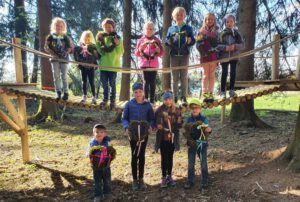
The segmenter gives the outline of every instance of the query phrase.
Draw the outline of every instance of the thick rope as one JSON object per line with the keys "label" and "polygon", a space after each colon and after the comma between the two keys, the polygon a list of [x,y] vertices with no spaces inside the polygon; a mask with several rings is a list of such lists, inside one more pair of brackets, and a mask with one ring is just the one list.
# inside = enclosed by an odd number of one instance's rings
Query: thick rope
{"label": "thick rope", "polygon": [[237,60],[241,58],[249,56],[266,49],[278,43],[280,43],[299,34],[300,32],[300,31],[294,33],[279,40],[273,41],[267,44],[257,48],[241,53],[238,55],[226,58],[216,60],[209,62],[201,63],[187,66],[165,67],[161,69],[150,68],[136,69],[129,67],[120,67],[102,66],[94,64],[80,62],[69,60],[68,60],[57,58],[43,52],[39,51],[36,50],[23,45],[5,41],[1,39],[0,40],[1,43],[27,51],[44,58],[53,59],[60,62],[75,64],[84,66],[90,68],[109,68],[113,70],[115,70],[122,73],[136,73],[146,71],[156,71],[159,73],[170,73],[171,71],[184,69],[188,69],[188,70],[200,68],[204,65],[209,64],[221,63],[230,61],[231,60]]}

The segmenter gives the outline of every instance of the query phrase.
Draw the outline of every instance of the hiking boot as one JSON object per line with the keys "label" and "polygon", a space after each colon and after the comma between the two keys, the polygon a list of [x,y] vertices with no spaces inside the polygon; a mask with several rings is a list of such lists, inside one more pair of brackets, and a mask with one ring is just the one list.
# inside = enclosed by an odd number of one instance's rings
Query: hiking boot
{"label": "hiking boot", "polygon": [[139,179],[139,189],[141,190],[145,190],[147,187],[147,185],[145,184],[143,179]]}
{"label": "hiking boot", "polygon": [[229,96],[232,97],[236,97],[237,95],[234,90],[230,90],[229,92]]}
{"label": "hiking boot", "polygon": [[68,93],[64,93],[63,97],[61,98],[65,101],[67,101],[69,96]]}
{"label": "hiking boot", "polygon": [[59,91],[55,92],[57,93],[55,100],[58,102],[61,98],[61,92]]}
{"label": "hiking boot", "polygon": [[81,101],[81,103],[85,103],[87,98],[86,94],[85,96],[84,94]]}
{"label": "hiking boot", "polygon": [[169,185],[174,186],[175,186],[176,183],[174,181],[171,175],[168,175],[167,177],[167,181]]}
{"label": "hiking boot", "polygon": [[220,93],[221,99],[226,99],[226,92],[222,91]]}
{"label": "hiking boot", "polygon": [[133,180],[132,186],[132,190],[135,191],[137,191],[139,189],[139,185],[138,180]]}
{"label": "hiking boot", "polygon": [[185,186],[184,184],[184,189],[191,189],[193,186],[193,184],[189,182],[186,182]]}
{"label": "hiking boot", "polygon": [[167,181],[166,177],[163,177],[161,183],[161,188],[166,188],[167,186]]}
{"label": "hiking boot", "polygon": [[94,95],[92,98],[92,104],[96,105],[97,104],[96,99],[96,97]]}

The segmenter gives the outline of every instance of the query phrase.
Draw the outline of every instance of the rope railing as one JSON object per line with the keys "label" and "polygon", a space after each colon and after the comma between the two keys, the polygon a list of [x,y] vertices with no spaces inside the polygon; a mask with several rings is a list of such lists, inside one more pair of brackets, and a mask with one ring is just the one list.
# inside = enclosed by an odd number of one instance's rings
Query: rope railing
{"label": "rope railing", "polygon": [[20,44],[16,44],[12,42],[8,42],[4,40],[0,39],[0,43],[8,45],[29,52],[44,58],[53,59],[59,62],[69,63],[74,64],[81,65],[90,68],[109,68],[113,70],[115,70],[121,73],[136,73],[146,71],[156,71],[159,73],[171,73],[171,71],[176,70],[186,69],[190,70],[200,68],[204,65],[209,64],[220,63],[227,62],[231,60],[237,60],[241,58],[253,55],[256,53],[266,49],[278,43],[280,43],[299,34],[300,30],[283,38],[279,40],[273,41],[262,46],[248,51],[243,52],[238,55],[226,58],[216,60],[209,62],[202,63],[185,66],[168,67],[164,67],[160,69],[146,68],[141,69],[137,69],[129,67],[122,67],[102,66],[94,64],[79,62],[71,60],[67,60],[58,58],[45,53]]}

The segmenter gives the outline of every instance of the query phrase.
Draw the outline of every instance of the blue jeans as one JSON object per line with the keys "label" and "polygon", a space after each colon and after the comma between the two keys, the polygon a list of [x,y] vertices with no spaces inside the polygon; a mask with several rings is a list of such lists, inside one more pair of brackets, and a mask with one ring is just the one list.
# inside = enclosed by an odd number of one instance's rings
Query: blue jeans
{"label": "blue jeans", "polygon": [[104,101],[108,101],[109,89],[109,84],[110,86],[110,101],[115,101],[116,97],[116,78],[117,74],[116,72],[106,71],[100,71],[100,79],[102,84],[103,90],[103,94],[104,98],[103,99]]}
{"label": "blue jeans", "polygon": [[94,197],[102,197],[103,193],[104,195],[108,195],[111,194],[111,170],[109,166],[108,168],[106,168],[98,170],[93,169],[94,185]]}
{"label": "blue jeans", "polygon": [[188,150],[188,184],[189,182],[192,186],[194,183],[195,173],[195,169],[196,153],[200,159],[201,169],[201,174],[202,178],[201,183],[202,185],[208,183],[208,175],[207,156],[207,151],[208,143],[202,143],[202,145],[197,151],[191,147],[189,145]]}
{"label": "blue jeans", "polygon": [[[61,92],[68,93],[68,88],[67,75],[68,65],[67,63],[63,63],[55,61],[52,61],[51,63],[53,76],[54,84],[56,92],[60,91]],[[63,85],[63,90],[61,86],[61,85],[61,81]]]}

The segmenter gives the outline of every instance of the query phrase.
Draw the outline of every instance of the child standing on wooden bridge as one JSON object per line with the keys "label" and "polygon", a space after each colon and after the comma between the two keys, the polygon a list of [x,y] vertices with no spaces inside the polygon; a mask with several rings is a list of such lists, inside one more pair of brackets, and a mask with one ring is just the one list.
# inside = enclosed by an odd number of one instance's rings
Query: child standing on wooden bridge
{"label": "child standing on wooden bridge", "polygon": [[155,150],[157,153],[160,148],[161,158],[161,162],[162,178],[161,187],[163,188],[168,186],[168,185],[172,186],[176,185],[172,177],[172,173],[173,161],[174,150],[178,152],[180,148],[179,137],[179,130],[181,127],[183,122],[180,110],[175,107],[173,94],[171,91],[167,91],[162,94],[163,104],[155,111],[155,118],[157,130],[156,137]]}
{"label": "child standing on wooden bridge", "polygon": [[[73,46],[71,39],[66,35],[67,31],[67,25],[65,21],[61,18],[56,17],[52,19],[50,30],[50,35],[47,36],[44,48],[46,52],[47,52],[53,56],[50,60],[52,68],[54,84],[55,90],[57,94],[56,100],[59,101],[61,98],[62,90],[64,93],[62,99],[64,100],[68,100],[68,84],[67,77],[68,63],[62,62],[55,60],[57,58],[67,60],[69,59],[69,54],[72,52]],[[60,86],[62,81],[63,87]]]}

